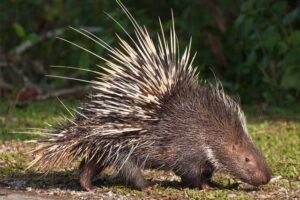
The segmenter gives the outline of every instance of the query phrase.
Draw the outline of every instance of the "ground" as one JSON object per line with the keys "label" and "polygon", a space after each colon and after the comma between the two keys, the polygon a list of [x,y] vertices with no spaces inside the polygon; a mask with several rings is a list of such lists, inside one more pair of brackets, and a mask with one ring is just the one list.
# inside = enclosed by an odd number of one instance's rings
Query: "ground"
{"label": "ground", "polygon": [[[53,169],[49,174],[44,175],[33,169],[27,169],[31,156],[31,151],[37,145],[27,142],[38,137],[31,134],[21,133],[33,131],[29,128],[42,128],[54,123],[62,113],[67,113],[57,100],[36,102],[14,105],[8,101],[1,101],[0,114],[0,199],[38,199],[42,200],[55,199],[149,199],[300,199],[300,107],[286,108],[269,108],[265,111],[261,111],[258,106],[246,106],[245,108],[248,119],[248,128],[255,142],[266,158],[273,172],[273,181],[267,185],[257,188],[245,184],[236,179],[225,174],[216,173],[213,178],[215,182],[220,183],[218,188],[211,190],[203,190],[182,188],[180,185],[180,179],[171,172],[151,171],[145,171],[145,177],[150,180],[156,183],[155,186],[144,191],[138,191],[123,185],[117,180],[109,176],[110,171],[105,175],[96,178],[94,184],[100,187],[96,192],[86,192],[81,190],[78,181],[78,177],[76,169],[78,162],[66,169]],[[71,101],[66,101],[66,104],[71,107],[75,107],[78,103]]]}

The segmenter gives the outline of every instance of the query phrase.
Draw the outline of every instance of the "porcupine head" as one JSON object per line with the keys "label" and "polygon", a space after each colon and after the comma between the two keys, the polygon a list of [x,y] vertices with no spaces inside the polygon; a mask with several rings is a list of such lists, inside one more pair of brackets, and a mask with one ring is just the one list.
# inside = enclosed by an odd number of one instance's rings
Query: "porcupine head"
{"label": "porcupine head", "polygon": [[153,40],[145,27],[140,26],[121,2],[117,1],[134,26],[136,35],[130,36],[123,27],[131,43],[119,37],[120,48],[114,48],[88,31],[73,29],[106,49],[109,53],[110,61],[68,40],[64,40],[105,61],[107,65],[102,69],[107,73],[93,72],[102,76],[98,79],[90,82],[95,90],[90,101],[76,115],[75,119],[69,124],[53,132],[56,138],[51,139],[51,143],[42,146],[35,151],[35,159],[30,166],[38,166],[42,169],[48,170],[54,166],[60,166],[78,159],[82,159],[81,184],[88,191],[91,187],[91,178],[106,167],[113,166],[138,188],[144,188],[147,184],[140,171],[142,167],[167,170],[172,170],[181,177],[182,181],[194,187],[201,187],[204,178],[210,179],[214,170],[221,170],[227,172],[243,181],[256,186],[267,183],[272,176],[264,158],[256,147],[247,131],[245,117],[238,103],[232,98],[225,94],[220,84],[206,84],[199,85],[197,75],[191,64],[194,58],[190,59],[190,43],[180,57],[174,25],[174,19],[170,33],[170,41],[167,40],[161,24],[161,34],[158,34],[158,44],[154,44]]}
{"label": "porcupine head", "polygon": [[[171,146],[179,148],[179,152],[184,158],[182,174],[189,174],[181,176],[187,183],[195,181],[196,183],[191,183],[192,186],[197,186],[197,181],[194,177],[199,174],[205,179],[205,173],[209,173],[215,170],[226,172],[243,181],[252,185],[257,186],[268,183],[271,177],[271,172],[264,158],[255,145],[247,131],[246,120],[244,114],[236,100],[228,95],[225,94],[220,84],[213,85],[209,84],[199,86],[188,83],[180,83],[180,89],[174,89],[173,94],[168,99],[162,109],[162,120],[160,130],[167,130],[171,136],[169,141],[174,140]],[[203,171],[198,174],[197,170]],[[200,169],[197,169],[200,164]]]}
{"label": "porcupine head", "polygon": [[208,160],[212,163],[215,168],[228,173],[240,179],[245,182],[255,186],[268,183],[271,177],[271,172],[264,158],[253,142],[247,130],[245,117],[239,105],[230,97],[224,94],[223,91],[218,91],[214,89],[204,89],[205,100],[200,103],[198,114],[198,132],[199,140],[203,140],[203,149]]}

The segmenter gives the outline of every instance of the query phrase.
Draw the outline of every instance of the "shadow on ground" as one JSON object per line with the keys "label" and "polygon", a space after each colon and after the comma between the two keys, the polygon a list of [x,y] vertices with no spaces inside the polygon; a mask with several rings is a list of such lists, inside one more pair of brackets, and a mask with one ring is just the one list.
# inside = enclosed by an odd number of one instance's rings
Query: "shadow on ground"
{"label": "shadow on ground", "polygon": [[[45,175],[41,173],[38,173],[33,171],[29,171],[23,174],[15,174],[10,177],[4,178],[0,178],[0,188],[13,189],[24,189],[28,188],[41,189],[57,189],[66,190],[83,191],[79,183],[79,178],[77,169],[72,171],[52,172]],[[122,187],[126,187],[129,189],[136,189],[129,185],[128,185],[115,175],[98,175],[93,181],[93,185],[94,185],[100,188]],[[180,182],[176,180],[172,181],[166,180],[150,180],[154,186],[152,187],[172,188],[178,190],[182,190],[187,187],[182,186]],[[214,182],[214,190],[238,190],[246,192],[250,192],[259,190],[256,187],[242,188],[239,187],[239,183],[232,183],[224,185]]]}

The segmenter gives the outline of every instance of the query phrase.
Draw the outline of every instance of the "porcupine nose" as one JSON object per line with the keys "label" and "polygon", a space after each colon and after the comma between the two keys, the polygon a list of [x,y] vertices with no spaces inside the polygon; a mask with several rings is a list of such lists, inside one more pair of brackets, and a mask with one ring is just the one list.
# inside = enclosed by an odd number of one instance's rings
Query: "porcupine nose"
{"label": "porcupine nose", "polygon": [[269,170],[268,170],[262,178],[262,184],[266,184],[270,181],[271,177],[271,174]]}
{"label": "porcupine nose", "polygon": [[255,173],[256,180],[254,184],[254,185],[258,185],[256,186],[266,184],[270,181],[271,177],[271,173],[269,169],[264,169],[266,170],[260,171]]}

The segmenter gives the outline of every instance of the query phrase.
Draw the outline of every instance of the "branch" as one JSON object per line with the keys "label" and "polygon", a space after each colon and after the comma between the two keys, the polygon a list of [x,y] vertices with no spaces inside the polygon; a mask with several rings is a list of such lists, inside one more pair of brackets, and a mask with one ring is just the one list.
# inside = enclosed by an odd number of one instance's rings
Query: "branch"
{"label": "branch", "polygon": [[[22,43],[16,47],[12,50],[10,52],[18,55],[22,54],[22,53],[38,43],[39,43],[47,39],[56,37],[63,34],[66,30],[65,26],[64,28],[54,29],[56,30],[51,30],[45,33],[38,36],[36,41],[33,42],[28,40]],[[96,27],[92,27],[82,26],[83,27],[78,27],[78,29],[83,29],[88,31],[92,33],[100,32],[101,29]]]}
{"label": "branch", "polygon": [[44,100],[55,97],[64,96],[70,96],[74,94],[76,95],[81,94],[87,93],[86,92],[87,90],[91,88],[91,86],[89,85],[85,85],[87,86],[75,87],[71,88],[48,92],[49,93],[39,95],[35,97],[35,100]]}

